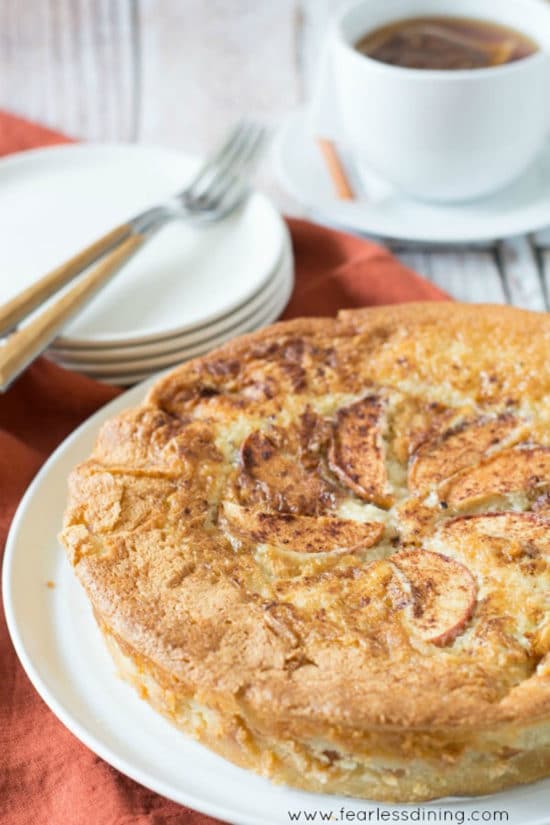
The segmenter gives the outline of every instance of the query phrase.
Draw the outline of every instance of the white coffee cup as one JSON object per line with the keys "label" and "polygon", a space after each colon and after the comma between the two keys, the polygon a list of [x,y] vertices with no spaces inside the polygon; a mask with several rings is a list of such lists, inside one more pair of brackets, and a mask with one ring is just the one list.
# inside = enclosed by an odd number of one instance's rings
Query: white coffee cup
{"label": "white coffee cup", "polygon": [[[355,153],[380,175],[407,193],[424,200],[455,201],[472,199],[494,192],[520,175],[537,156],[550,132],[550,3],[541,0],[371,0],[362,0],[344,8],[334,22],[329,45],[344,130]],[[377,61],[358,52],[353,46],[366,33],[395,20],[430,15],[443,15],[485,19],[509,26],[533,38],[540,49],[529,57],[497,67],[448,71],[403,68]]]}

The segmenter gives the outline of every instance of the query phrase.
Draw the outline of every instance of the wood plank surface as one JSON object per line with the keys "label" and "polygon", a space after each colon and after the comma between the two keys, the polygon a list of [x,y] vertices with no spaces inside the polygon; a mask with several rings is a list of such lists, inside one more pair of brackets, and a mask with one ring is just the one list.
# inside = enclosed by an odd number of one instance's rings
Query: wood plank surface
{"label": "wood plank surface", "polygon": [[141,28],[143,61],[142,112],[139,138],[145,142],[173,146],[201,153],[239,116],[245,114],[275,123],[297,104],[299,87],[295,47],[296,6],[294,0],[251,2],[247,0],[219,0],[212,4],[201,0],[141,0]]}
{"label": "wood plank surface", "polygon": [[509,302],[522,308],[540,311],[548,309],[543,276],[540,266],[540,259],[532,239],[525,236],[509,238],[497,244],[496,250],[497,260],[503,279]]}
{"label": "wood plank surface", "polygon": [[456,251],[442,252],[400,252],[399,256],[405,263],[447,292],[455,299],[463,301],[498,303],[506,303],[506,294],[492,250],[464,251],[457,249]]}
{"label": "wood plank surface", "polygon": [[[0,106],[87,140],[135,140],[203,153],[235,118],[246,113],[277,125],[288,111],[301,104],[311,87],[329,17],[344,0],[215,0],[55,0],[0,0]],[[433,247],[395,248],[400,258],[459,300],[507,302],[534,309],[544,309],[550,292],[550,228],[529,238],[513,238],[485,248],[438,249]],[[259,182],[286,212],[304,213],[282,192],[268,165]]]}
{"label": "wood plank surface", "polygon": [[0,9],[0,106],[66,132],[72,136],[93,140],[131,140],[136,137],[137,119],[136,59],[137,29],[137,7],[133,0],[18,0],[1,0]]}
{"label": "wood plank surface", "polygon": [[550,247],[546,248],[541,248],[539,251],[540,266],[543,274],[543,284],[546,296],[547,308],[550,308]]}

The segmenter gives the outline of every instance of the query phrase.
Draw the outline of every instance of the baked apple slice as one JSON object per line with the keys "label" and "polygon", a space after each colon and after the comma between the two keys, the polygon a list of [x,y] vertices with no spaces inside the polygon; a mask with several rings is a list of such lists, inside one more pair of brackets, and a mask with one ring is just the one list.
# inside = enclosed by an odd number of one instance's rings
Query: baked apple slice
{"label": "baked apple slice", "polygon": [[309,515],[319,515],[333,502],[333,493],[329,485],[320,475],[316,466],[306,467],[297,453],[289,450],[283,435],[277,432],[268,434],[258,430],[249,434],[242,443],[240,453],[239,497],[244,504],[253,504],[263,506],[270,510],[282,512]]}
{"label": "baked apple slice", "polygon": [[338,411],[329,452],[329,467],[336,474],[340,481],[358,496],[383,508],[389,508],[394,501],[388,480],[382,435],[383,419],[383,404],[379,397],[372,394]]}
{"label": "baked apple slice", "polygon": [[463,472],[448,482],[442,490],[442,495],[449,506],[456,510],[466,509],[475,506],[492,497],[520,492],[533,493],[550,485],[550,448],[541,446],[526,448],[508,449],[483,462],[476,467]]}
{"label": "baked apple slice", "polygon": [[494,512],[477,515],[460,516],[447,522],[443,527],[444,534],[470,546],[472,542],[472,533],[491,538],[502,539],[515,548],[514,555],[531,557],[542,556],[550,556],[550,521],[542,515],[532,512],[506,512]]}
{"label": "baked apple slice", "polygon": [[477,586],[474,577],[467,567],[453,559],[438,553],[416,549],[395,554],[388,559],[395,566],[405,579],[405,592],[409,595],[408,603],[405,607],[408,623],[413,633],[424,641],[443,647],[452,643],[458,635],[462,633],[473,614],[476,603]]}
{"label": "baked apple slice", "polygon": [[367,548],[377,544],[384,531],[384,526],[377,522],[365,523],[341,518],[321,516],[317,517],[260,511],[247,507],[242,507],[232,502],[224,502],[221,519],[233,535],[244,537],[258,543],[272,544],[299,553],[319,553],[336,551],[350,552]]}
{"label": "baked apple slice", "polygon": [[465,468],[478,464],[486,455],[487,451],[509,441],[516,432],[518,436],[522,431],[519,420],[510,414],[506,414],[493,418],[482,417],[464,421],[421,443],[415,452],[409,467],[408,480],[409,489],[417,493],[425,492],[436,487],[443,481]]}

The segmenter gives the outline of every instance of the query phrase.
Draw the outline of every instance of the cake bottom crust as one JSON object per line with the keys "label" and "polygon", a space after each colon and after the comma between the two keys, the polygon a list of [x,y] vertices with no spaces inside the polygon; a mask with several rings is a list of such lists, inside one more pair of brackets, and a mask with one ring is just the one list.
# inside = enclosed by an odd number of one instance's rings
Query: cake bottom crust
{"label": "cake bottom crust", "polygon": [[140,696],[182,731],[228,760],[278,783],[313,792],[346,795],[383,802],[419,802],[441,797],[486,795],[519,784],[525,784],[547,777],[550,773],[550,721],[518,729],[509,728],[478,737],[476,749],[464,749],[454,758],[408,758],[370,751],[341,753],[341,747],[334,758],[330,743],[274,738],[255,732],[243,716],[222,713],[201,703],[173,685],[161,684],[154,671],[126,643],[122,643],[100,622],[100,626],[120,677],[134,686]]}

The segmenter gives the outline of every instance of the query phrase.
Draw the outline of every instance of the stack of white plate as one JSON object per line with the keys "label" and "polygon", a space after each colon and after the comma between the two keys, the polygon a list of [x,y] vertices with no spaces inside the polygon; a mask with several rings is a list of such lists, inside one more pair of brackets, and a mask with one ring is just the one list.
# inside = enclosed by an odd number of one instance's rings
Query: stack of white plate
{"label": "stack of white plate", "polygon": [[[288,231],[278,212],[264,196],[255,193],[238,213],[211,227],[195,228],[178,221],[161,230],[65,328],[46,354],[57,363],[110,383],[125,385],[136,383],[153,373],[202,354],[237,336],[271,323],[281,316],[293,287],[293,259]],[[79,145],[28,152],[0,162],[0,217],[5,241],[0,247],[0,271],[11,276],[0,280],[0,303],[111,227],[184,186],[198,164],[197,160],[173,151],[131,146],[91,146]]]}

